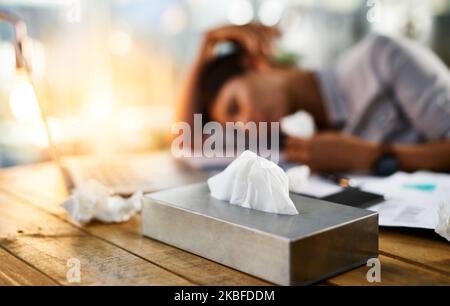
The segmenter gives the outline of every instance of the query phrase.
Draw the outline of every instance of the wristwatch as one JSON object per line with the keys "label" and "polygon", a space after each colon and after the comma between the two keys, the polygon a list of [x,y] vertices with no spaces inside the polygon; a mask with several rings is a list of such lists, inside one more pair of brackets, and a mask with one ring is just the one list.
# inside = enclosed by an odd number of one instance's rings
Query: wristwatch
{"label": "wristwatch", "polygon": [[378,158],[374,164],[373,171],[375,175],[380,176],[388,176],[400,170],[400,166],[399,161],[392,149],[390,145],[383,144],[381,149],[382,155]]}

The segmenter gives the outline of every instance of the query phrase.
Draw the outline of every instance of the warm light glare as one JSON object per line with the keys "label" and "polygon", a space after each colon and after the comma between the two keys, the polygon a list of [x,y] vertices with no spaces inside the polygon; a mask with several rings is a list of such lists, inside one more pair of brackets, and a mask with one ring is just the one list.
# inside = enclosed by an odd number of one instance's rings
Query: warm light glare
{"label": "warm light glare", "polygon": [[46,52],[44,45],[40,42],[36,40],[33,40],[32,43],[31,54],[31,58],[32,76],[34,80],[40,80],[45,78],[46,67],[47,63]]}
{"label": "warm light glare", "polygon": [[27,143],[40,147],[47,147],[49,143],[47,134],[41,117],[41,113],[36,94],[32,85],[27,75],[24,71],[18,71],[16,77],[9,101],[9,105],[11,113],[16,121],[21,124],[21,127],[15,129],[16,136],[18,139],[22,139]]}
{"label": "warm light glare", "polygon": [[93,92],[89,98],[87,105],[88,109],[88,113],[90,117],[98,119],[104,119],[108,118],[111,114],[113,110],[113,98],[112,94],[106,90],[99,89],[98,91]]}
{"label": "warm light glare", "polygon": [[35,122],[30,128],[29,136],[30,138],[30,143],[36,145],[36,146],[44,148],[49,146],[48,136],[45,129],[44,125],[38,122]]}
{"label": "warm light glare", "polygon": [[108,46],[110,51],[113,55],[123,57],[129,55],[130,52],[133,46],[133,42],[131,36],[127,32],[123,31],[115,31],[110,34],[108,42]]}
{"label": "warm light glare", "polygon": [[32,86],[26,76],[18,76],[16,82],[14,86],[11,94],[9,103],[10,109],[16,120],[22,123],[40,122],[40,111],[36,95],[34,90]]}

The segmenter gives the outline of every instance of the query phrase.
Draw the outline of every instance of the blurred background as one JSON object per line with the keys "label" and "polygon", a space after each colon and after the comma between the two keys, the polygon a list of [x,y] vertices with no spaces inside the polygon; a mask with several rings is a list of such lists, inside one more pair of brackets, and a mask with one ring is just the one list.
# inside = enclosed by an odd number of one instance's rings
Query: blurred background
{"label": "blurred background", "polygon": [[371,31],[407,36],[431,47],[450,67],[450,0],[221,0],[45,0],[0,0],[0,10],[11,12],[20,17],[27,25],[30,39],[27,56],[31,65],[35,89],[29,84],[29,80],[17,67],[13,44],[14,28],[4,22],[0,22],[0,167],[49,160],[48,142],[37,105],[38,99],[45,110],[52,135],[59,151],[69,155],[143,152],[168,147],[167,136],[172,122],[176,98],[185,75],[195,55],[202,34],[211,27],[227,23],[244,24],[255,21],[280,27],[284,34],[279,43],[280,50],[296,53],[300,65],[315,69],[328,65],[343,51],[349,48]]}

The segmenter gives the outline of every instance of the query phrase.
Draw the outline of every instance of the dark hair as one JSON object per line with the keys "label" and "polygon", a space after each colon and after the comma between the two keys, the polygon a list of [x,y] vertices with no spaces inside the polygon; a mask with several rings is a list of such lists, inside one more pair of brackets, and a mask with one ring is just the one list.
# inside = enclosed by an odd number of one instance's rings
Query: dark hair
{"label": "dark hair", "polygon": [[196,112],[199,112],[203,114],[203,122],[205,123],[211,120],[209,113],[211,106],[223,85],[229,80],[245,72],[244,61],[244,52],[238,48],[232,52],[233,53],[216,57],[208,62],[202,67],[196,84],[195,97]]}

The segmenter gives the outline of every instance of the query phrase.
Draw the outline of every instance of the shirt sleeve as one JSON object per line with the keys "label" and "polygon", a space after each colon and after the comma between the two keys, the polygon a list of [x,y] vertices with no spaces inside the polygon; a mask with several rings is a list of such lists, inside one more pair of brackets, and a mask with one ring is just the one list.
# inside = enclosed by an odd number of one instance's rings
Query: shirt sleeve
{"label": "shirt sleeve", "polygon": [[373,49],[376,71],[382,81],[387,82],[406,116],[412,125],[429,140],[450,139],[450,71],[438,57],[428,49],[418,44],[408,40],[396,39],[378,35],[373,38]]}
{"label": "shirt sleeve", "polygon": [[322,95],[324,106],[326,110],[328,118],[331,124],[337,128],[341,127],[345,122],[348,115],[348,104],[342,90],[339,86],[337,79],[337,74],[336,67],[330,67],[332,68],[323,69],[315,72],[318,79]]}

